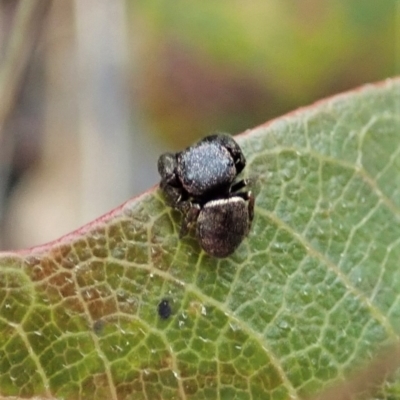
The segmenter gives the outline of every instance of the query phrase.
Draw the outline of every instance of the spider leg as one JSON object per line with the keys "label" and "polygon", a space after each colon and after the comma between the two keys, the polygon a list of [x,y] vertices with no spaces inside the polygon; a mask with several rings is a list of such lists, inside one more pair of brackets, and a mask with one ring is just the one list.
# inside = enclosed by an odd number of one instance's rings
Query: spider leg
{"label": "spider leg", "polygon": [[245,187],[249,184],[249,180],[247,179],[243,179],[235,183],[231,186],[230,191],[232,193],[234,193],[240,190]]}
{"label": "spider leg", "polygon": [[248,201],[248,205],[249,217],[250,222],[253,220],[254,216],[254,212],[255,200],[254,196],[251,191],[246,191],[248,192],[240,192],[235,194],[235,196],[239,197],[245,200],[246,201]]}
{"label": "spider leg", "polygon": [[175,209],[182,200],[183,195],[182,190],[182,188],[175,187],[164,181],[161,181],[160,186],[160,187],[164,194],[165,199],[168,205],[173,206]]}
{"label": "spider leg", "polygon": [[193,203],[189,201],[185,201],[180,204],[178,208],[183,214],[184,216],[181,227],[179,235],[180,238],[184,237],[188,232],[191,225],[193,223],[196,221],[201,209],[200,205],[196,203]]}

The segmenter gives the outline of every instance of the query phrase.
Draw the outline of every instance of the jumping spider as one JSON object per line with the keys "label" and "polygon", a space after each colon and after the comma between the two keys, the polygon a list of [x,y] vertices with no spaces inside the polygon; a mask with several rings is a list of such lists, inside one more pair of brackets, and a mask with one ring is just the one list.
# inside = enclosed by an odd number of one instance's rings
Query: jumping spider
{"label": "jumping spider", "polygon": [[196,235],[203,250],[214,257],[225,257],[233,253],[248,233],[253,219],[254,211],[254,197],[250,191],[239,191],[247,186],[247,180],[234,181],[246,165],[245,158],[239,146],[230,136],[223,134],[214,134],[206,137],[194,145],[176,154],[168,153],[161,155],[158,161],[158,170],[161,176],[160,186],[164,193],[169,204],[183,213],[184,217],[180,232],[180,237],[184,236],[192,223],[196,222]]}

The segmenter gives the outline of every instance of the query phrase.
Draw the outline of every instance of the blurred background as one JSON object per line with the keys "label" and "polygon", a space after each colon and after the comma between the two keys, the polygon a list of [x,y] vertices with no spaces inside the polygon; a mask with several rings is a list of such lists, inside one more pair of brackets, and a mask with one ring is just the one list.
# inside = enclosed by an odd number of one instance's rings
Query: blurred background
{"label": "blurred background", "polygon": [[181,149],[204,135],[217,131],[236,134],[315,100],[367,83],[399,74],[400,32],[400,0],[218,0],[187,1],[147,0],[73,0],[69,1],[31,0],[0,0],[0,164],[0,249],[17,249],[45,243],[81,226],[158,183],[157,158],[161,152]]}

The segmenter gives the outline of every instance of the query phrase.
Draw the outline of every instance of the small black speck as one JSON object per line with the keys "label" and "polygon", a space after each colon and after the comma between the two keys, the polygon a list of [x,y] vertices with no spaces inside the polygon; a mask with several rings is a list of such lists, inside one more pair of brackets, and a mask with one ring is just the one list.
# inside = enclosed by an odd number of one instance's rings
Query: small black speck
{"label": "small black speck", "polygon": [[172,312],[171,306],[170,305],[169,300],[165,299],[163,299],[158,305],[158,313],[161,319],[168,319],[170,316]]}

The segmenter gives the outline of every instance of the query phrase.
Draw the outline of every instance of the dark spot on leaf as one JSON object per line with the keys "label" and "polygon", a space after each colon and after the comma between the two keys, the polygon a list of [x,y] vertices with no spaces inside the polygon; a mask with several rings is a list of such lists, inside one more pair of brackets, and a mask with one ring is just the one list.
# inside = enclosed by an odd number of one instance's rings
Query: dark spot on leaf
{"label": "dark spot on leaf", "polygon": [[172,312],[171,306],[170,305],[169,300],[165,299],[163,299],[158,305],[158,313],[161,319],[168,319],[170,316]]}
{"label": "dark spot on leaf", "polygon": [[100,334],[104,327],[105,323],[103,320],[99,319],[100,320],[95,321],[93,325],[93,330],[96,335]]}

